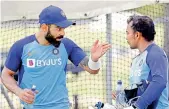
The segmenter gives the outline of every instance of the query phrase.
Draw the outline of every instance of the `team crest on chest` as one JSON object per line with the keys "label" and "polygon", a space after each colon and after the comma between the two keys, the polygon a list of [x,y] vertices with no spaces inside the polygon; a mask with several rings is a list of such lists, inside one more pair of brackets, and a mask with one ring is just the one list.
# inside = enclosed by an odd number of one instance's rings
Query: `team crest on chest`
{"label": "team crest on chest", "polygon": [[58,55],[59,53],[59,49],[58,48],[54,48],[53,50],[53,54]]}

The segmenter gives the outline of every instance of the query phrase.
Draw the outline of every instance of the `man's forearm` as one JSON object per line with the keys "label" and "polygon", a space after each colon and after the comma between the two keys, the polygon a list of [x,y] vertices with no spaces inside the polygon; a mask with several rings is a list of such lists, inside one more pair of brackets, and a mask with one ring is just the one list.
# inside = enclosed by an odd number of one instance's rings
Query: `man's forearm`
{"label": "man's forearm", "polygon": [[90,69],[88,65],[89,61],[89,58],[86,56],[80,63],[80,65],[83,69],[91,74],[97,74],[99,72],[100,68],[96,70],[94,70]]}
{"label": "man's forearm", "polygon": [[6,73],[2,73],[1,80],[2,78],[2,83],[4,84],[6,88],[18,96],[19,96],[19,94],[22,89],[18,87],[17,83],[14,79],[13,76]]}
{"label": "man's forearm", "polygon": [[135,105],[140,109],[144,109],[145,108],[149,105],[155,100],[157,100],[160,96],[162,92],[165,88],[167,83],[167,81],[159,76],[155,77],[154,77],[152,81],[150,83],[146,90],[141,97],[137,100]]}

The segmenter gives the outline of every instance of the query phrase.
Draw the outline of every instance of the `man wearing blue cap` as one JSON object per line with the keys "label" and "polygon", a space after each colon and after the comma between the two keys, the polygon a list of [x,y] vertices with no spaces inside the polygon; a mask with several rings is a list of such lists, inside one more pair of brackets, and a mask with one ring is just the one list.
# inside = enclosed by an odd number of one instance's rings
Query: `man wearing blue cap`
{"label": "man wearing blue cap", "polygon": [[[92,74],[97,74],[100,68],[100,63],[99,58],[105,54],[110,47],[110,44],[104,43],[106,44],[99,44],[97,40],[93,45],[91,49],[91,55],[89,59],[81,48],[76,45],[73,41],[67,38],[64,38],[64,33],[65,35],[64,29],[71,25],[75,24],[67,19],[64,13],[60,8],[54,6],[50,6],[44,9],[43,9],[39,16],[40,27],[40,31],[33,35],[24,38],[14,43],[10,50],[7,58],[5,64],[5,66],[2,72],[2,81],[5,86],[19,97],[24,104],[24,105],[33,103],[33,109],[69,109],[68,92],[66,86],[66,67],[68,59],[76,66],[80,65],[82,68]],[[18,71],[19,80],[19,84],[17,85],[15,80],[13,79],[13,75]],[[31,89],[32,85],[35,85],[38,92],[35,99],[34,93]]]}

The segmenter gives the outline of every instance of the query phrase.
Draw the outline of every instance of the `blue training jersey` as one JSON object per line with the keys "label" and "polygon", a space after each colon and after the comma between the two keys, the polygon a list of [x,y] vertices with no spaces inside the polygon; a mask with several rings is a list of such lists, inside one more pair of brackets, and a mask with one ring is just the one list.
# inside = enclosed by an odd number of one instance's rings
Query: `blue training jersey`
{"label": "blue training jersey", "polygon": [[78,47],[74,42],[67,38],[63,38],[59,47],[57,48],[52,45],[46,45],[48,46],[40,45],[36,39],[35,35],[31,35],[14,43],[9,52],[5,65],[7,68],[15,72],[19,71],[18,72],[19,80],[19,86],[23,89],[27,88],[31,89],[32,85],[36,85],[36,88],[39,92],[36,96],[34,104],[34,109],[68,109],[69,107],[68,95],[68,91],[66,87],[66,67],[68,59],[75,65],[77,66],[86,55],[81,48]]}
{"label": "blue training jersey", "polygon": [[140,108],[138,109],[146,109],[148,105],[152,103],[153,101],[158,99],[157,107],[154,109],[169,109],[168,92],[168,60],[166,55],[164,51],[159,47],[155,44],[153,43],[146,48],[146,50],[134,58],[131,67],[130,75],[129,82],[130,80],[130,84],[134,89],[136,83],[140,83],[141,80],[148,80],[150,83],[146,90],[136,102],[136,106]]}

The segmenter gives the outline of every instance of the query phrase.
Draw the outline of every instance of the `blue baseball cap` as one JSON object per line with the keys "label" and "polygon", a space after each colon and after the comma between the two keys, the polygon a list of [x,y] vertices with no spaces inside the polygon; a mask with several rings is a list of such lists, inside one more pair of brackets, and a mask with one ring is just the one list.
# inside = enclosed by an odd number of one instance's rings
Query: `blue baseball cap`
{"label": "blue baseball cap", "polygon": [[42,10],[42,11],[39,16],[39,23],[42,24],[55,24],[55,25],[60,27],[65,28],[71,25],[75,25],[75,23],[72,23],[74,22],[68,20],[65,14],[62,9],[61,9],[58,7],[51,5],[49,6]]}

